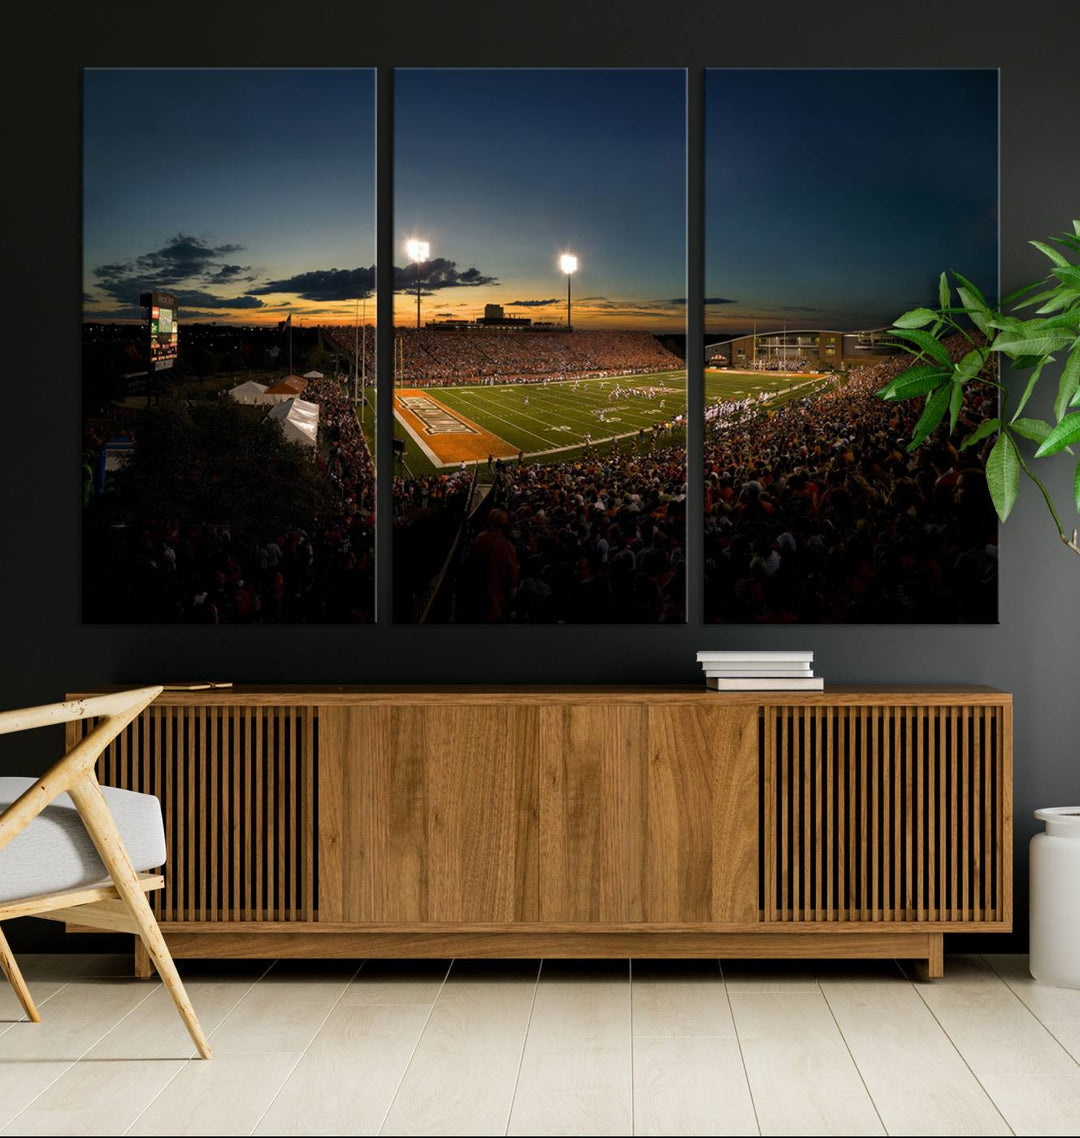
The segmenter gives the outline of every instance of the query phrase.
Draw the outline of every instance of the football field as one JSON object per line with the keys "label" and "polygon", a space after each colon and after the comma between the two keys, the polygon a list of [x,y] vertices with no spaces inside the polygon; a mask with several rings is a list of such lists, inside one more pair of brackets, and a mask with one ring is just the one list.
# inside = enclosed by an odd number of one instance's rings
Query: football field
{"label": "football field", "polygon": [[[683,441],[685,428],[678,420],[686,412],[686,373],[682,370],[626,377],[534,383],[398,389],[395,393],[395,435],[405,440],[405,462],[412,476],[458,466],[461,461],[486,465],[487,454],[506,459],[522,451],[535,461],[564,461],[576,457],[588,443],[630,449],[640,434],[663,422],[670,425],[657,442],[661,446]],[[819,389],[828,381],[819,376],[707,370],[705,386],[706,404],[738,399],[764,392],[773,393],[776,405]]]}

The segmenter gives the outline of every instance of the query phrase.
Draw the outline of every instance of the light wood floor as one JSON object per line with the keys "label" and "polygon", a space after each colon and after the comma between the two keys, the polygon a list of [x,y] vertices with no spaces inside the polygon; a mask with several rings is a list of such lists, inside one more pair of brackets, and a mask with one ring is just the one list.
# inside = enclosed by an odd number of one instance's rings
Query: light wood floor
{"label": "light wood floor", "polygon": [[160,983],[129,979],[130,961],[119,956],[23,956],[21,960],[45,1022],[26,1023],[6,985],[0,991],[0,1134],[687,1134],[1075,1134],[1080,1132],[1080,992],[1041,987],[1029,978],[1023,956],[949,957],[944,981],[922,982],[891,962],[817,964],[682,962],[356,962],[186,962],[180,967],[217,1057],[210,1063],[191,1060],[192,1048]]}

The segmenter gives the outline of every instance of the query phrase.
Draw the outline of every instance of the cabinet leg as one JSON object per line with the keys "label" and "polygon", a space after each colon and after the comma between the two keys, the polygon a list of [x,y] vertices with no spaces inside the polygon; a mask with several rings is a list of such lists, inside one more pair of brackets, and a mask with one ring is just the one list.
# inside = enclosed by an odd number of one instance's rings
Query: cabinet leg
{"label": "cabinet leg", "polygon": [[929,979],[942,979],[944,974],[943,934],[928,934],[928,947],[927,974]]}
{"label": "cabinet leg", "polygon": [[141,938],[136,935],[134,951],[134,974],[137,979],[149,979],[153,972],[149,954]]}

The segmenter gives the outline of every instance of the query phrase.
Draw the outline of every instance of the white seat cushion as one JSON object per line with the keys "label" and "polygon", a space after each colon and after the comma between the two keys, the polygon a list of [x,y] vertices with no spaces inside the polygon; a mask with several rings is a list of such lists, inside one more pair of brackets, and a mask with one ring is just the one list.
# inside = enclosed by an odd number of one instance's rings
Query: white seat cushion
{"label": "white seat cushion", "polygon": [[[108,880],[109,876],[70,797],[63,793],[51,803],[28,826],[0,851],[0,902],[78,888]],[[103,786],[102,791],[136,871],[143,872],[164,865],[166,858],[165,838],[160,805],[156,796]],[[35,783],[35,778],[0,777],[0,813]]]}

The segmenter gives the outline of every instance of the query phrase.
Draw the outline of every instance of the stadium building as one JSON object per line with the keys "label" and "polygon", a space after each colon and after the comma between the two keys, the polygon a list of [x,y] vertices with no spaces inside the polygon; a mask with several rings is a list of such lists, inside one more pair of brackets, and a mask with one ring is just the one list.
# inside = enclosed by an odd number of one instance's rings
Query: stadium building
{"label": "stadium building", "polygon": [[530,328],[533,322],[530,318],[505,315],[503,306],[498,304],[485,304],[484,316],[473,321],[463,320],[426,321],[425,328],[437,330],[462,330],[491,328],[517,330]]}
{"label": "stadium building", "polygon": [[826,371],[861,363],[869,363],[884,358],[894,350],[888,345],[889,329],[882,328],[847,333],[836,330],[809,329],[776,331],[746,335],[706,345],[707,366],[741,369],[790,370],[810,369]]}

